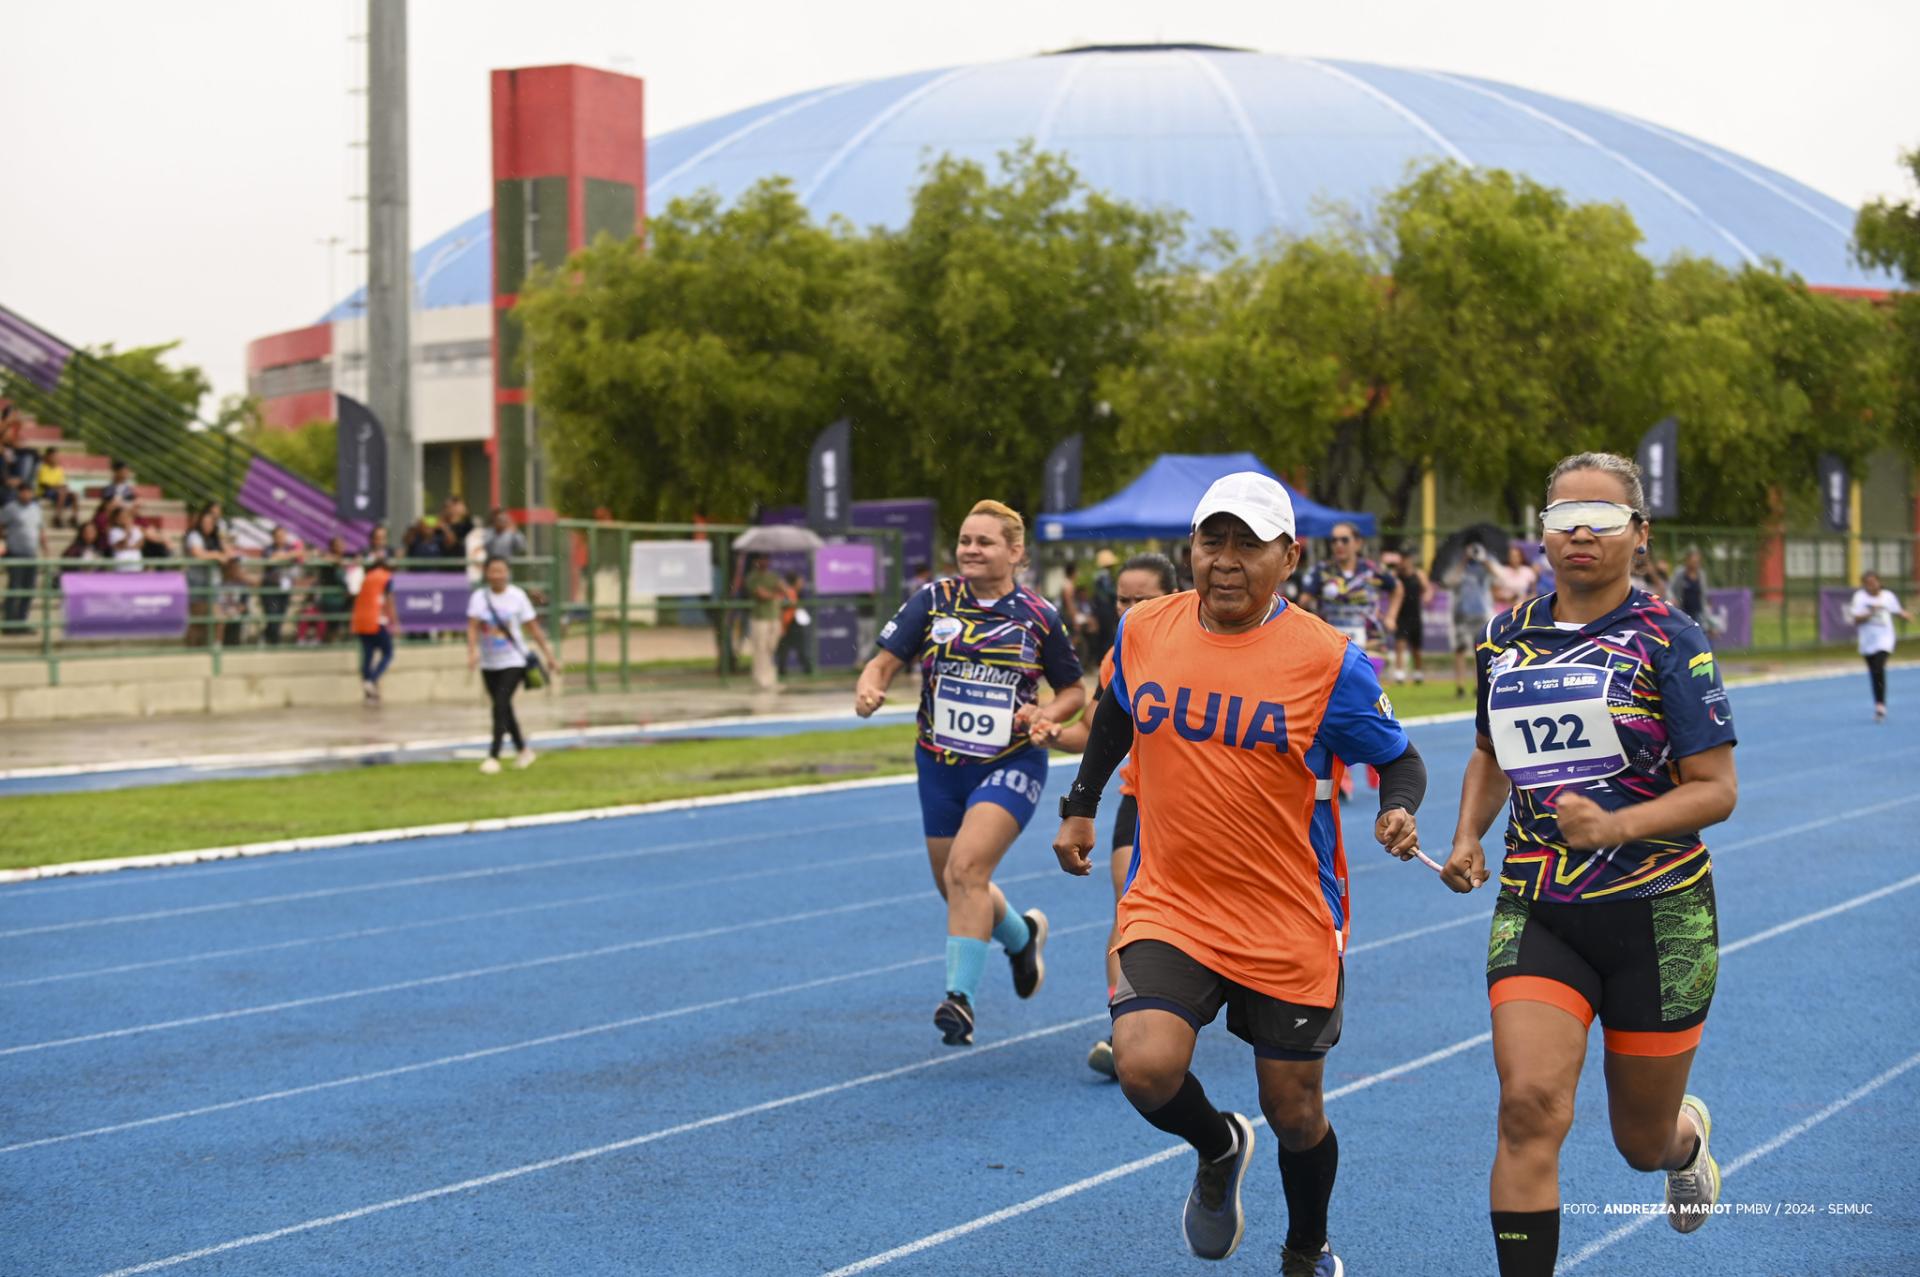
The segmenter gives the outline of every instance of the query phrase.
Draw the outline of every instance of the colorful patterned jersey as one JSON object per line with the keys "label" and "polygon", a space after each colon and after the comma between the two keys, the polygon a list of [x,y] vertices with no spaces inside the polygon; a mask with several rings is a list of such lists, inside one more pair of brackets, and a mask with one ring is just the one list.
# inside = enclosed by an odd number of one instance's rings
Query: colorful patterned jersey
{"label": "colorful patterned jersey", "polygon": [[1350,571],[1344,571],[1331,558],[1315,564],[1303,577],[1299,586],[1302,598],[1311,599],[1320,618],[1353,640],[1364,644],[1368,638],[1382,633],[1384,624],[1382,609],[1398,585],[1396,578],[1370,559],[1358,558]]}
{"label": "colorful patterned jersey", "polygon": [[1678,786],[1678,760],[1736,741],[1731,710],[1705,635],[1697,624],[1664,600],[1635,588],[1619,609],[1579,629],[1560,629],[1553,620],[1553,595],[1536,596],[1493,618],[1478,649],[1477,727],[1493,744],[1501,766],[1514,785],[1501,879],[1503,889],[1541,899],[1576,902],[1654,897],[1685,888],[1709,872],[1707,846],[1694,831],[1593,850],[1571,850],[1562,843],[1554,807],[1561,793],[1578,792],[1610,811],[1657,798]]}
{"label": "colorful patterned jersey", "polygon": [[1011,716],[1020,706],[1035,703],[1042,674],[1057,691],[1078,683],[1083,675],[1076,653],[1054,606],[1022,586],[989,604],[980,602],[962,578],[944,578],[928,584],[909,598],[881,631],[877,644],[905,663],[919,663],[923,675],[919,717],[919,745],[949,764],[994,761],[1031,747],[1025,736],[1011,732]]}

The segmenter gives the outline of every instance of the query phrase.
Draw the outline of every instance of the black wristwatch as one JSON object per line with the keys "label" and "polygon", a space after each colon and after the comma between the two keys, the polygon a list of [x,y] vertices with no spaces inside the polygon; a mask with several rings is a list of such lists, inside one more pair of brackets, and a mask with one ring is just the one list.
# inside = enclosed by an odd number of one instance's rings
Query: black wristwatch
{"label": "black wristwatch", "polygon": [[1058,801],[1059,813],[1062,820],[1079,817],[1092,819],[1097,816],[1098,802],[1076,800],[1070,795],[1062,795]]}

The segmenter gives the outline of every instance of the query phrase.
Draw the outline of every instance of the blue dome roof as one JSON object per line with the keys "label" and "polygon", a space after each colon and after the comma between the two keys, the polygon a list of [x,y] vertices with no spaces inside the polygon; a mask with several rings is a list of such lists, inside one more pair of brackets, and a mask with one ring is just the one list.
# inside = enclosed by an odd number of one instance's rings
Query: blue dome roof
{"label": "blue dome roof", "polygon": [[[1656,261],[1683,250],[1734,266],[1775,257],[1816,286],[1888,288],[1891,277],[1861,270],[1848,255],[1854,210],[1798,182],[1719,148],[1626,115],[1487,80],[1446,73],[1193,46],[1088,49],[837,85],[761,104],[649,139],[647,208],[707,187],[729,200],[764,176],[787,175],[817,218],[840,213],[858,225],[901,226],[923,161],[942,152],[986,162],[1024,138],[1067,155],[1092,187],[1139,204],[1185,210],[1195,236],[1219,228],[1249,245],[1270,232],[1309,233],[1318,201],[1329,198],[1364,207],[1404,178],[1409,162],[1443,157],[1524,174],[1579,201],[1619,202],[1629,207]],[[490,226],[485,212],[417,250],[417,293],[427,308],[484,303],[490,288]],[[328,316],[340,318],[360,306],[358,293]]]}

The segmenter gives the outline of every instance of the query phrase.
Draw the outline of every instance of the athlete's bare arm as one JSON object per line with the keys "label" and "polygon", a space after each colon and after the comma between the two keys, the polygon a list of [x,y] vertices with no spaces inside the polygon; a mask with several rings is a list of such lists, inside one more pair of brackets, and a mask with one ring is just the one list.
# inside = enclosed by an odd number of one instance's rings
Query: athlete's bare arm
{"label": "athlete's bare arm", "polygon": [[1491,739],[1480,734],[1467,765],[1463,780],[1459,819],[1455,830],[1451,855],[1441,871],[1441,881],[1457,892],[1468,892],[1482,885],[1489,877],[1480,841],[1511,797],[1511,781],[1499,767]]}
{"label": "athlete's bare arm", "polygon": [[854,707],[856,714],[863,718],[869,717],[885,703],[888,689],[892,681],[904,667],[904,663],[890,652],[882,650],[864,667],[857,682]]}

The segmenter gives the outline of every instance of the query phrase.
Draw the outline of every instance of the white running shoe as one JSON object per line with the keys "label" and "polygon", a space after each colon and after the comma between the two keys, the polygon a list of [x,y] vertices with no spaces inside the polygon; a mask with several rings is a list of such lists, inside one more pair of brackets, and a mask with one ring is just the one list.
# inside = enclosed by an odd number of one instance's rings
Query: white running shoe
{"label": "white running shoe", "polygon": [[502,769],[498,758],[489,757],[481,764],[479,769],[482,774],[491,775],[499,774]]}
{"label": "white running shoe", "polygon": [[523,770],[532,766],[538,755],[530,748],[524,748],[516,754],[515,764],[516,768]]}
{"label": "white running shoe", "polygon": [[1685,1167],[1668,1173],[1666,1196],[1670,1224],[1677,1232],[1688,1233],[1697,1230],[1709,1217],[1720,1194],[1721,1180],[1720,1171],[1709,1150],[1711,1119],[1706,1105],[1696,1096],[1689,1094],[1683,1097],[1681,1111],[1689,1116],[1699,1133],[1699,1145],[1693,1160]]}

